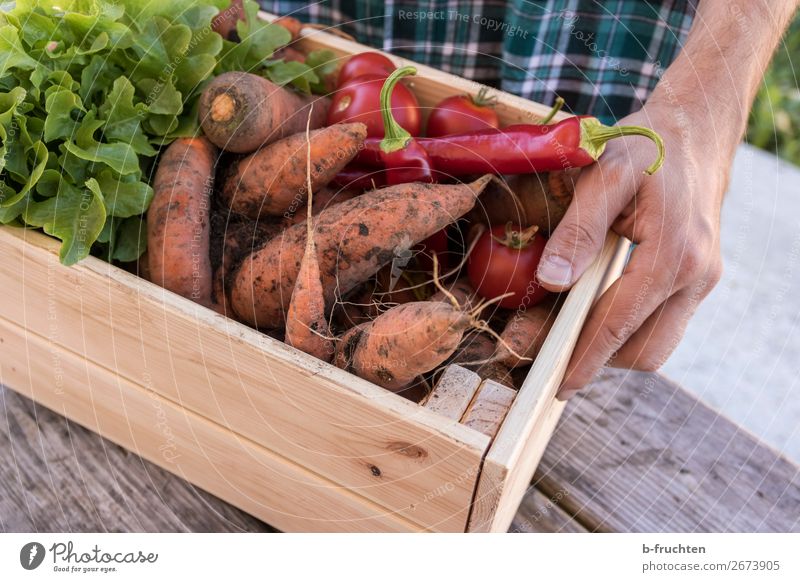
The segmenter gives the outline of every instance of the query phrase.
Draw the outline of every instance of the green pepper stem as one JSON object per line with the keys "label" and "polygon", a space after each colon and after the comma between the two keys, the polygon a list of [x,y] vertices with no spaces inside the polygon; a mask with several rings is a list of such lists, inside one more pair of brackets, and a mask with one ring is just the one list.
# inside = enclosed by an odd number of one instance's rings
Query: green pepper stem
{"label": "green pepper stem", "polygon": [[416,74],[416,68],[409,66],[405,66],[396,70],[385,80],[380,93],[380,100],[381,112],[384,129],[384,137],[380,143],[381,150],[385,153],[391,153],[405,148],[412,137],[410,133],[401,126],[395,119],[391,110],[391,97],[395,86],[402,77]]}
{"label": "green pepper stem", "polygon": [[565,100],[559,96],[554,103],[554,104],[548,114],[538,122],[541,125],[545,125],[550,123],[558,112],[560,111],[565,103]]}
{"label": "green pepper stem", "polygon": [[636,135],[647,137],[656,144],[658,151],[658,157],[645,171],[648,175],[652,175],[662,167],[665,155],[665,148],[663,140],[659,134],[652,129],[640,126],[605,126],[598,119],[590,117],[580,119],[581,129],[580,147],[596,160],[601,156],[608,141],[619,137]]}

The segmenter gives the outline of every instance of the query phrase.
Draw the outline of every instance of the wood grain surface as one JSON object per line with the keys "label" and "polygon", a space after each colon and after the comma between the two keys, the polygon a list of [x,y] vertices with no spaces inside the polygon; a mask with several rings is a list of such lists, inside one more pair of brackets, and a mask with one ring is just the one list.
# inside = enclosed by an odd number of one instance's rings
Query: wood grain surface
{"label": "wood grain surface", "polygon": [[[545,454],[533,485],[528,489],[509,530],[517,532],[644,531],[800,531],[800,469],[663,377],[656,375],[614,371],[570,403]],[[0,530],[5,532],[90,531],[182,532],[273,531],[270,527],[176,477],[8,389],[0,388]]]}
{"label": "wood grain surface", "polygon": [[586,392],[572,400],[542,460],[533,482],[547,496],[565,492],[560,505],[591,531],[671,532],[800,532],[800,468],[662,376],[617,370],[609,372]]}

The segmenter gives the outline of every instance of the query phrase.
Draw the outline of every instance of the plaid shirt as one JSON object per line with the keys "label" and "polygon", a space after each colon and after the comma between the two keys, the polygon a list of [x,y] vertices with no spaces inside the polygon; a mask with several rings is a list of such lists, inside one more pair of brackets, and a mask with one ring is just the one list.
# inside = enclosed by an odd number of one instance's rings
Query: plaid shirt
{"label": "plaid shirt", "polygon": [[303,21],[339,27],[361,43],[550,105],[559,94],[572,112],[594,115],[609,123],[639,108],[652,90],[664,68],[674,59],[689,30],[697,0],[424,0],[417,2],[398,0],[326,0],[313,4],[300,0],[261,1],[263,8],[276,14],[291,14]]}

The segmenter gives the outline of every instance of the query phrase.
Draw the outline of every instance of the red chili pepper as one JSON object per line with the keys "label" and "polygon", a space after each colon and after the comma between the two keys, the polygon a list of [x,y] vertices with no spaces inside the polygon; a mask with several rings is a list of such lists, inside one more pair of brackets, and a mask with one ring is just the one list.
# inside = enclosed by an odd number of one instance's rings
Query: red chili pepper
{"label": "red chili pepper", "polygon": [[[608,141],[614,138],[631,135],[645,136],[653,140],[658,149],[658,157],[645,172],[652,174],[662,166],[664,157],[664,144],[660,136],[651,129],[638,126],[604,126],[596,117],[571,117],[550,125],[534,125],[526,124],[514,125],[498,130],[488,130],[438,138],[420,138],[416,140],[426,151],[435,170],[454,176],[460,176],[485,173],[520,174],[562,170],[587,166],[595,162],[602,154]],[[359,152],[358,160],[364,164],[379,165],[379,141],[367,138],[365,148]]]}
{"label": "red chili pepper", "polygon": [[363,189],[384,187],[386,184],[386,176],[384,170],[373,166],[365,166],[355,163],[351,163],[344,168],[333,178],[332,183],[342,188]]}
{"label": "red chili pepper", "polygon": [[391,103],[392,91],[402,76],[417,74],[414,67],[407,66],[396,70],[385,81],[380,94],[381,111],[384,129],[384,137],[380,142],[380,159],[386,170],[386,180],[388,185],[400,184],[414,182],[434,182],[431,162],[427,153],[411,135],[408,131],[398,124],[392,113]]}

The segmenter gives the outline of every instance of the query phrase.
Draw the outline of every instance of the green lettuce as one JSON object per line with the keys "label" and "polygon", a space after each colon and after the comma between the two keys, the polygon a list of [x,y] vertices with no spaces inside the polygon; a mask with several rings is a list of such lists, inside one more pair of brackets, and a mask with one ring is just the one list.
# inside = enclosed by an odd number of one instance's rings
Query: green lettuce
{"label": "green lettuce", "polygon": [[109,260],[134,261],[146,248],[146,227],[142,218],[154,196],[149,181],[159,149],[176,138],[197,134],[197,101],[206,83],[215,75],[232,70],[247,70],[306,92],[325,92],[322,80],[333,68],[333,54],[323,50],[310,54],[307,65],[273,59],[274,51],[290,41],[287,30],[257,19],[257,3],[245,1],[248,22],[238,22],[239,43],[225,40],[212,29],[212,20],[229,2],[222,0],[154,2],[150,0],[21,0],[0,4],[0,223],[39,228],[62,241],[60,260],[70,265],[92,254]]}

